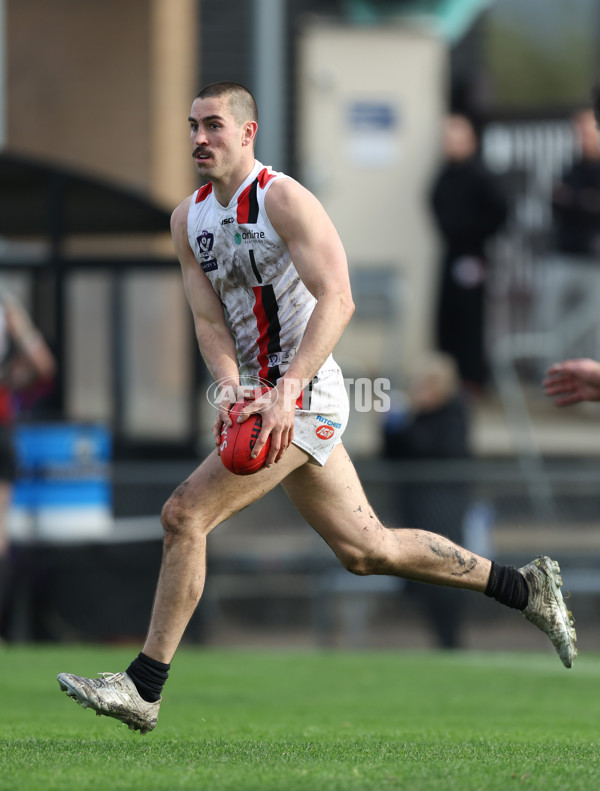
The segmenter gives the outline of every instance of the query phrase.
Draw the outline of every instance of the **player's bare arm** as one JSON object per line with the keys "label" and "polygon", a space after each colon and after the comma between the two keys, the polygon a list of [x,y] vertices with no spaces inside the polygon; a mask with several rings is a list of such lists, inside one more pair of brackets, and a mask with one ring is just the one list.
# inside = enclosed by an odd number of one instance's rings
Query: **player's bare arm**
{"label": "player's bare arm", "polygon": [[[268,464],[278,460],[292,439],[296,398],[310,381],[333,350],[354,310],[345,251],[335,227],[317,198],[298,183],[289,178],[274,183],[265,197],[265,207],[270,221],[276,231],[287,244],[295,267],[302,280],[317,302],[308,323],[301,343],[287,371],[277,385],[277,403],[263,413],[263,430],[255,447],[257,454],[270,433],[272,445]],[[260,403],[247,406],[249,412],[260,409]]]}
{"label": "player's bare arm", "polygon": [[567,360],[554,364],[549,368],[543,384],[546,395],[553,397],[557,406],[567,406],[584,401],[600,401],[600,365],[598,361],[586,358]]}
{"label": "player's bare arm", "polygon": [[292,180],[283,180],[273,185],[266,197],[265,204],[271,222],[278,233],[287,243],[295,267],[300,277],[317,302],[307,325],[301,344],[284,377],[287,386],[294,388],[292,394],[295,398],[306,384],[316,373],[333,350],[354,311],[346,255],[337,231],[320,203],[308,190]]}
{"label": "player's bare arm", "polygon": [[[204,361],[213,379],[225,385],[237,386],[239,382],[239,372],[234,339],[226,322],[221,301],[198,264],[189,244],[187,233],[187,218],[191,196],[172,213],[171,228],[175,249],[181,266],[185,293],[192,312],[197,340]],[[220,432],[223,423],[231,424],[228,414],[229,401],[223,399],[213,427],[213,432],[216,446],[220,444]]]}

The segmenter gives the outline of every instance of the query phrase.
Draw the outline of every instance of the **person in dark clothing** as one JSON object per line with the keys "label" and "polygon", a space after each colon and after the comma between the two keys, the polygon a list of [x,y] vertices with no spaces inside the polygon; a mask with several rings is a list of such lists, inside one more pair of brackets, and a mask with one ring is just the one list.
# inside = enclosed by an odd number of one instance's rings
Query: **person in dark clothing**
{"label": "person in dark clothing", "polygon": [[598,145],[598,134],[593,113],[590,109],[576,114],[573,120],[574,133],[580,150],[580,154],[555,185],[552,197],[552,202],[557,249],[568,254],[579,256],[596,261],[600,252],[600,149]]}
{"label": "person in dark clothing", "polygon": [[[449,355],[435,354],[426,358],[412,377],[409,395],[410,409],[402,413],[391,411],[384,425],[384,456],[389,459],[422,461],[466,458],[470,456],[468,406],[462,392],[455,362]],[[402,518],[421,529],[436,524],[443,534],[454,541],[463,542],[463,523],[470,500],[469,485],[460,481],[428,481],[426,475],[424,480],[403,482],[399,489],[399,506]],[[427,586],[409,582],[404,589],[409,595],[414,595],[422,604],[439,646],[446,649],[455,649],[461,646],[461,625],[464,614],[465,599],[460,590],[428,590]]]}
{"label": "person in dark clothing", "polygon": [[488,375],[485,348],[485,287],[487,271],[486,246],[491,237],[501,229],[507,218],[507,201],[497,179],[485,168],[478,155],[478,141],[472,124],[464,116],[452,115],[444,123],[443,142],[445,160],[433,183],[431,193],[431,206],[443,246],[436,320],[436,338],[438,349],[455,357],[461,378],[467,390],[477,392],[485,385]]}
{"label": "person in dark clothing", "polygon": [[565,334],[565,348],[556,351],[563,356],[593,356],[600,341],[600,334],[596,308],[600,294],[600,157],[595,119],[591,109],[576,113],[572,120],[574,137],[578,152],[571,166],[567,168],[554,186],[552,196],[554,235],[554,250],[548,261],[547,274],[540,297],[539,309],[541,329],[561,335],[561,328],[567,329],[568,316],[580,315],[587,309],[590,319],[588,332],[583,329],[575,344]]}
{"label": "person in dark clothing", "polygon": [[451,458],[465,458],[470,456],[468,406],[461,392],[455,361],[447,354],[432,354],[425,358],[411,378],[408,414],[396,415],[392,409],[388,415],[384,437],[385,455],[392,458],[434,459]]}

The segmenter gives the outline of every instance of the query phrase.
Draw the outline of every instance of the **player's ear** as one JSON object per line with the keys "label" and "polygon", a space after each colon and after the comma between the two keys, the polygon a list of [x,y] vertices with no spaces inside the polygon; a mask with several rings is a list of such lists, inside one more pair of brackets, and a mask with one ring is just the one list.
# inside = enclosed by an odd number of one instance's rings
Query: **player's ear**
{"label": "player's ear", "polygon": [[256,136],[258,126],[257,122],[253,121],[249,121],[244,124],[243,128],[242,145],[245,146],[252,144]]}

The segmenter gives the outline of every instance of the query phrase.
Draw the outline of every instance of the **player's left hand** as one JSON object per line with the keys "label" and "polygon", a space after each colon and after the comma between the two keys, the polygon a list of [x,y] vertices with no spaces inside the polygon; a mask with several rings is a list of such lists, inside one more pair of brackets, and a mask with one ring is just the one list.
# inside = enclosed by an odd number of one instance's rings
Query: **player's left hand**
{"label": "player's left hand", "polygon": [[293,438],[295,411],[295,404],[290,398],[285,398],[283,390],[275,387],[267,390],[253,400],[248,402],[240,412],[238,422],[244,422],[251,414],[259,412],[262,418],[262,428],[253,450],[253,457],[257,456],[266,442],[268,437],[271,436],[271,447],[265,466],[268,467],[279,461],[292,442]]}

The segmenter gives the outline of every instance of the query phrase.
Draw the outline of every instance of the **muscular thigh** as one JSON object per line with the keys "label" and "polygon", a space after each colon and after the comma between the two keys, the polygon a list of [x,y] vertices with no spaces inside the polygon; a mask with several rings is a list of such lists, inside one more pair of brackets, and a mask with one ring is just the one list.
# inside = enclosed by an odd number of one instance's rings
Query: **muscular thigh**
{"label": "muscular thigh", "polygon": [[315,530],[320,534],[335,551],[346,548],[359,548],[371,543],[383,532],[381,524],[368,501],[355,469],[343,445],[341,444],[335,448],[324,467],[307,464],[293,471],[282,484],[286,492],[298,510]]}
{"label": "muscular thigh", "polygon": [[276,486],[289,474],[307,462],[308,456],[305,452],[294,446],[290,446],[279,462],[254,474],[245,476],[234,475],[224,467],[216,451],[210,454],[205,460],[174,492],[165,506],[165,512],[173,515],[176,520],[185,519],[194,523],[200,529],[207,533],[223,521],[259,499]]}

